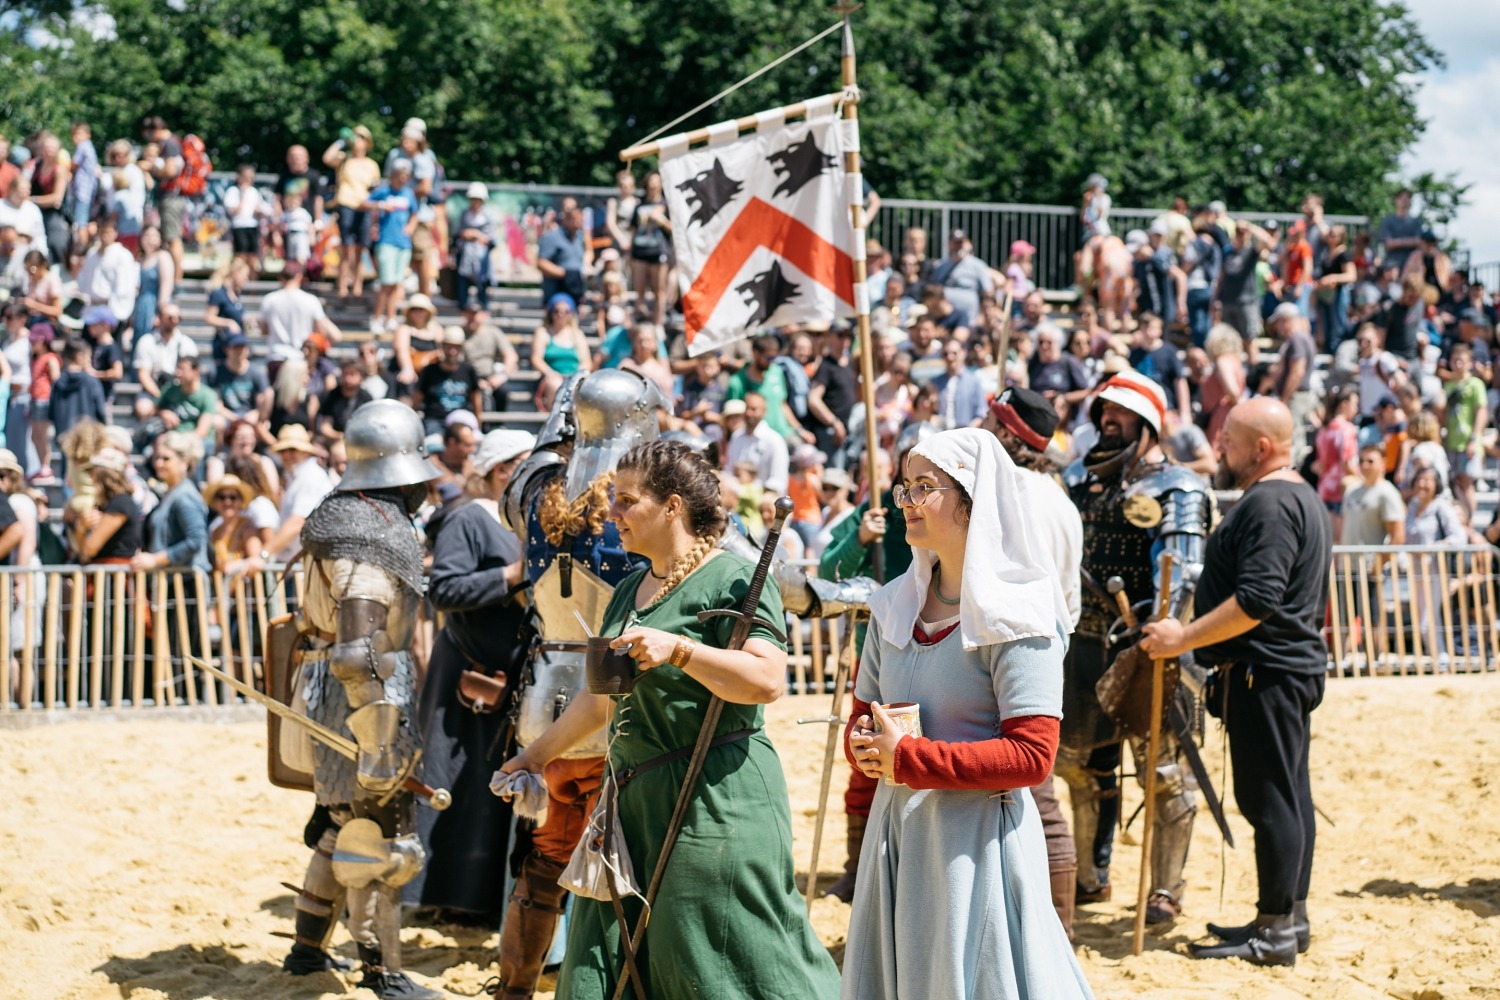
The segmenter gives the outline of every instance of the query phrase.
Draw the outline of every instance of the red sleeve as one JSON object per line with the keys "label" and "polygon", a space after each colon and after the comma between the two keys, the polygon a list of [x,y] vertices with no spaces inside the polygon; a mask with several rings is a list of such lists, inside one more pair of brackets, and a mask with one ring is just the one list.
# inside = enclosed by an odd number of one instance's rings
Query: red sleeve
{"label": "red sleeve", "polygon": [[1001,738],[974,742],[953,743],[914,737],[903,738],[896,745],[894,770],[898,782],[917,789],[987,790],[1000,791],[1036,786],[1046,779],[1054,764],[1061,720],[1048,716],[1026,716],[1004,721]]}
{"label": "red sleeve", "polygon": [[843,742],[844,752],[846,759],[855,770],[859,770],[858,764],[853,757],[849,742],[849,737],[855,726],[858,719],[865,715],[871,714],[870,703],[861,700],[853,696],[849,719],[845,726]]}

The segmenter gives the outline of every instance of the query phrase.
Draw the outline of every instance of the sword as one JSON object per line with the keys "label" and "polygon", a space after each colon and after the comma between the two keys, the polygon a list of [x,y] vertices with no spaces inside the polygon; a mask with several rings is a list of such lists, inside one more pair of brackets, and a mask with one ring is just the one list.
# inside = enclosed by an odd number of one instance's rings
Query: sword
{"label": "sword", "polygon": [[[713,696],[708,703],[704,718],[644,900],[644,911],[632,932],[628,927],[623,909],[616,900],[616,916],[621,926],[621,942],[626,968],[618,978],[613,1000],[622,1000],[627,985],[634,981],[637,987],[637,1000],[647,1000],[639,979],[636,961],[653,905],[697,784],[724,704],[721,698]],[[776,516],[769,529],[749,586],[738,610],[713,609],[698,612],[700,623],[723,615],[735,618],[736,624],[727,648],[732,651],[742,649],[752,627],[758,624],[767,627],[784,642],[784,632],[774,624],[757,617],[756,611],[786,521],[792,512],[794,504],[789,497],[783,496],[775,501]]]}
{"label": "sword", "polygon": [[1191,724],[1174,698],[1170,711],[1170,721],[1181,749],[1226,843],[1232,848],[1236,846],[1225,816],[1222,804],[1210,780],[1198,747],[1193,738]]}
{"label": "sword", "polygon": [[[286,720],[296,723],[309,731],[310,735],[348,759],[358,760],[358,747],[354,742],[300,714],[290,707],[248,685],[197,657],[186,655],[186,659],[198,668],[207,672],[225,682],[234,690]],[[446,789],[435,789],[408,775],[401,787],[428,801],[429,805],[436,811],[446,810],[452,803],[452,794]]]}

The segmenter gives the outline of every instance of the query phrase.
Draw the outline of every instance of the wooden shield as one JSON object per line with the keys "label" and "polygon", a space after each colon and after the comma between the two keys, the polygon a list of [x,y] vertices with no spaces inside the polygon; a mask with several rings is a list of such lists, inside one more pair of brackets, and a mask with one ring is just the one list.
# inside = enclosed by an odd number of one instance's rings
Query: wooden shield
{"label": "wooden shield", "polygon": [[[293,698],[292,685],[298,660],[300,637],[292,613],[273,618],[268,624],[265,637],[263,670],[267,694],[290,707]],[[285,788],[313,791],[313,775],[290,766],[283,761],[280,754],[282,726],[296,724],[285,721],[274,713],[267,712],[268,732],[268,776],[273,785]]]}

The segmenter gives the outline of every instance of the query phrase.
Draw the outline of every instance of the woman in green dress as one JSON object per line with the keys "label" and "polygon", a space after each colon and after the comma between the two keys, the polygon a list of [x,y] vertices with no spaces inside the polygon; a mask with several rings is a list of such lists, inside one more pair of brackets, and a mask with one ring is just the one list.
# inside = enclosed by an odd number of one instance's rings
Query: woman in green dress
{"label": "woman in green dress", "polygon": [[[700,623],[699,611],[739,608],[754,572],[751,563],[716,547],[725,525],[715,469],[684,445],[654,441],[631,449],[619,462],[610,512],[625,548],[651,561],[618,586],[604,616],[603,634],[616,636],[613,647],[628,648],[640,672],[632,692],[619,698],[580,693],[552,727],[500,770],[542,771],[547,762],[610,721],[609,779],[618,787],[618,817],[638,884],[645,889],[654,870],[706,710],[713,695],[726,702],[648,922],[636,963],[650,999],[830,1000],[840,993],[837,969],[813,932],[794,884],[789,807],[781,762],[763,730],[763,709],[786,690],[785,645],[764,627],[753,627],[741,651],[727,649],[734,621],[720,616]],[[611,903],[577,897],[557,996],[580,1000],[612,998],[624,963],[619,928]],[[779,592],[772,586],[763,589],[756,614],[770,623],[784,619]],[[641,921],[642,901],[631,896],[623,906],[633,928]]]}

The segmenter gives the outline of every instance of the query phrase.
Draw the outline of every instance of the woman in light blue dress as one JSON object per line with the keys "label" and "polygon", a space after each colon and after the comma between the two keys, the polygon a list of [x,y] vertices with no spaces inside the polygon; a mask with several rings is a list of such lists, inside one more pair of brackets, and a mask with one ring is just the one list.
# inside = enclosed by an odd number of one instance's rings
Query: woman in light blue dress
{"label": "woman in light blue dress", "polygon": [[160,304],[172,301],[175,283],[175,264],[169,251],[163,249],[160,231],[153,225],[142,230],[139,247],[139,289],[133,316],[132,356],[134,344],[154,328]]}
{"label": "woman in light blue dress", "polygon": [[[850,762],[871,777],[881,777],[862,850],[843,969],[843,1000],[1080,1000],[1093,997],[1051,902],[1047,855],[1041,824],[1029,789],[1048,775],[1055,756],[1061,707],[1067,602],[1046,554],[1028,540],[1016,469],[992,433],[968,427],[935,435],[911,450],[894,496],[904,512],[913,559],[910,569],[874,595],[846,746]],[[917,704],[922,735],[904,734],[887,705]]]}

